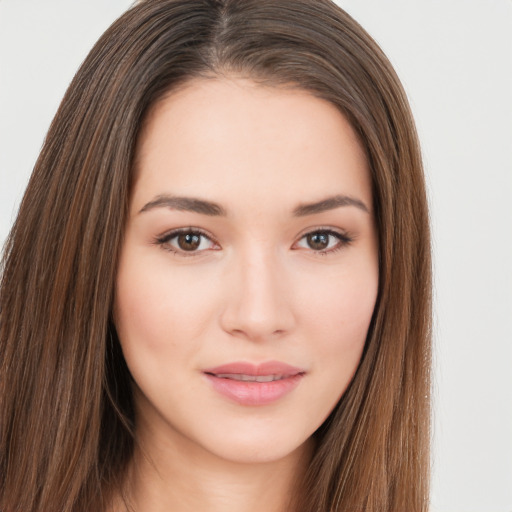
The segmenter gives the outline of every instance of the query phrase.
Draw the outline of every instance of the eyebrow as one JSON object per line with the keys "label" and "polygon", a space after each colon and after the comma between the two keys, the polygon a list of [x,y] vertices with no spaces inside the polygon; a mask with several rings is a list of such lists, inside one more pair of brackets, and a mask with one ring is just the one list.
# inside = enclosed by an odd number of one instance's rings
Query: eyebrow
{"label": "eyebrow", "polygon": [[226,216],[227,214],[226,210],[218,204],[213,202],[201,199],[189,197],[183,197],[164,195],[160,195],[148,203],[138,212],[141,213],[157,208],[164,207],[176,210],[193,212],[210,216]]}
{"label": "eyebrow", "polygon": [[359,199],[344,195],[335,195],[314,203],[305,203],[300,205],[293,210],[293,215],[299,217],[320,213],[340,207],[349,206],[354,206],[369,214],[369,209],[364,202]]}
{"label": "eyebrow", "polygon": [[[146,204],[138,213],[146,212],[156,208],[169,208],[175,210],[193,212],[209,216],[227,216],[227,211],[220,205],[214,202],[192,197],[185,197],[165,195],[160,195]],[[369,214],[369,209],[364,202],[356,198],[344,195],[335,195],[313,203],[305,203],[301,204],[294,209],[292,213],[294,217],[301,217],[320,213],[340,207],[349,206],[353,206]]]}

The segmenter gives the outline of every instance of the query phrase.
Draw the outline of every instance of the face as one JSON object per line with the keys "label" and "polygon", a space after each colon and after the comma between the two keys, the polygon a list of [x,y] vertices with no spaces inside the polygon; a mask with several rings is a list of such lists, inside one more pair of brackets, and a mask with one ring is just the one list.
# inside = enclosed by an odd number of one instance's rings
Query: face
{"label": "face", "polygon": [[195,80],[153,106],[137,147],[137,172],[118,272],[114,316],[125,359],[133,377],[138,433],[170,444],[233,461],[269,461],[283,458],[302,447],[337,404],[358,367],[376,299],[378,284],[377,236],[373,217],[370,175],[365,155],[350,125],[333,105],[304,91],[263,87],[242,79]]}

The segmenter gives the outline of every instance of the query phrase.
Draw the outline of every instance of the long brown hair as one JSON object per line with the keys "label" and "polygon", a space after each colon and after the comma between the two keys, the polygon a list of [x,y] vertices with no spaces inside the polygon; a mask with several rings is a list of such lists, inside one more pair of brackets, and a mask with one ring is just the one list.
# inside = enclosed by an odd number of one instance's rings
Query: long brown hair
{"label": "long brown hair", "polygon": [[0,295],[0,509],[6,512],[105,511],[114,492],[118,490],[134,449],[134,419],[129,376],[110,317],[117,263],[127,211],[136,140],[148,109],[167,92],[196,77],[243,76],[271,86],[296,86],[334,103],[353,125],[366,151],[372,174],[375,213],[379,236],[379,292],[362,359],[354,379],[335,410],[315,434],[318,444],[303,484],[297,491],[297,510],[308,512],[411,512],[428,510],[429,477],[431,267],[428,216],[420,151],[406,96],[389,62],[369,35],[349,16],[329,0],[147,0],[138,3],[109,28],[89,54],[69,88],[48,133],[5,248]]}

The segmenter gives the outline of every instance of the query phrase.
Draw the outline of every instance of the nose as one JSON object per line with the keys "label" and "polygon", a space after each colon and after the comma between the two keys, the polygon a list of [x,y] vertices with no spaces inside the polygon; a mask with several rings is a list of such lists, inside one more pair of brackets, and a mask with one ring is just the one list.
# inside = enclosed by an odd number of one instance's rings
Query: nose
{"label": "nose", "polygon": [[259,251],[247,257],[242,257],[238,259],[235,266],[230,269],[227,282],[225,307],[221,315],[221,325],[224,330],[234,336],[254,341],[263,341],[282,336],[292,330],[296,321],[292,306],[292,291],[287,280],[287,274],[285,269],[277,256]]}

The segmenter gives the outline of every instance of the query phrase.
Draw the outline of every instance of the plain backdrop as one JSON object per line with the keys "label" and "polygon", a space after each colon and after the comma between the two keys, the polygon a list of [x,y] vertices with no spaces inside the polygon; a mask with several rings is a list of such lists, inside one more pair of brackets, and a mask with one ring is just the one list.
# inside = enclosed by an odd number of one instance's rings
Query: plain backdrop
{"label": "plain backdrop", "polygon": [[[435,309],[434,432],[432,506],[433,512],[512,512],[512,0],[338,0],[339,4],[361,23],[380,44],[396,68],[410,98],[422,142],[431,205],[435,272]],[[131,5],[131,0],[0,0],[0,244],[5,240],[48,127],[69,82],[92,45],[113,20]]]}

